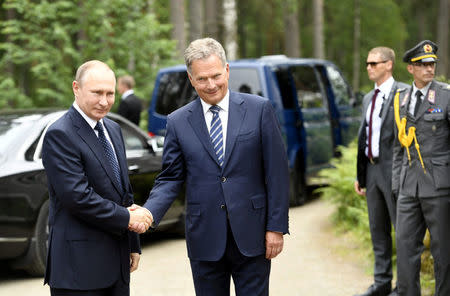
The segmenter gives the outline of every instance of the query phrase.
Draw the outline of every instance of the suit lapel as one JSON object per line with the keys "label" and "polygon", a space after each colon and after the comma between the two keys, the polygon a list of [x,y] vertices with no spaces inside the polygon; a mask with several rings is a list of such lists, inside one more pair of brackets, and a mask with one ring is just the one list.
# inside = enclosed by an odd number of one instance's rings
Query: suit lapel
{"label": "suit lapel", "polygon": [[189,109],[190,114],[188,116],[188,120],[192,127],[195,133],[207,152],[215,162],[219,165],[216,154],[215,154],[210,138],[207,128],[205,118],[203,112],[202,106],[199,98],[198,97],[192,105],[191,109]]}
{"label": "suit lapel", "polygon": [[244,100],[236,93],[230,91],[230,98],[228,119],[227,134],[226,144],[225,149],[225,157],[223,167],[225,167],[229,160],[235,145],[236,139],[238,135],[246,113],[246,109],[244,104]]}
{"label": "suit lapel", "polygon": [[392,86],[388,97],[384,103],[383,104],[383,108],[381,116],[381,120],[382,124],[383,125],[391,105],[392,105],[392,101],[397,89],[397,82],[394,81],[393,85]]}
{"label": "suit lapel", "polygon": [[77,132],[83,141],[87,144],[94,154],[107,175],[111,180],[115,187],[118,192],[122,195],[111,167],[108,160],[106,159],[104,150],[99,141],[93,130],[80,114],[72,106],[69,110],[69,114],[70,114],[75,127],[77,127]]}

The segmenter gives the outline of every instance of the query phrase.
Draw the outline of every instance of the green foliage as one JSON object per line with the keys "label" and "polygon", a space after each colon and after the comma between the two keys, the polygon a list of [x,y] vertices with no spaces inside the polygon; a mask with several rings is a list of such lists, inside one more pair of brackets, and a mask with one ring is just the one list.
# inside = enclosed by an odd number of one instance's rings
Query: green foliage
{"label": "green foliage", "polygon": [[333,220],[339,227],[345,231],[356,231],[358,235],[361,239],[363,244],[370,250],[370,234],[368,221],[367,206],[365,197],[360,196],[355,193],[353,184],[356,179],[356,163],[357,145],[354,140],[348,147],[338,147],[341,154],[341,158],[333,158],[331,163],[333,168],[324,169],[319,172],[319,176],[327,180],[328,186],[317,189],[325,199],[329,200],[336,205],[336,211],[333,216]]}
{"label": "green foliage", "polygon": [[0,91],[4,94],[0,99],[0,108],[55,106],[66,107],[73,102],[71,84],[77,67],[87,60],[96,59],[106,62],[119,75],[127,73],[135,77],[137,93],[144,98],[148,98],[152,89],[152,83],[159,68],[168,64],[173,57],[175,43],[168,38],[171,26],[159,23],[144,0],[119,0],[101,1],[91,0],[79,1],[57,0],[52,1],[6,0],[3,8],[14,12],[14,17],[1,23],[1,32],[6,37],[0,44],[1,57],[0,64]]}

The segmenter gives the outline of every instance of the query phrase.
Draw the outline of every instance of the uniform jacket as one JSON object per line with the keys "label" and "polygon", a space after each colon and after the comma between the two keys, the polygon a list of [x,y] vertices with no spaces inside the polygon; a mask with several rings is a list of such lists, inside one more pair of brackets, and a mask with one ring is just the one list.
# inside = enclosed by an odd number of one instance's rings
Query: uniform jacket
{"label": "uniform jacket", "polygon": [[224,253],[227,239],[227,225],[229,221],[234,238],[239,249],[245,256],[256,256],[265,253],[265,232],[269,230],[288,233],[288,202],[289,186],[287,158],[278,123],[271,105],[268,100],[252,95],[230,92],[229,112],[224,163],[221,168],[218,163],[208,132],[201,103],[199,98],[172,113],[168,117],[163,159],[163,171],[158,177],[155,185],[145,206],[152,212],[156,223],[160,221],[185,182],[186,188],[186,239],[189,258],[194,260],[211,261],[218,261]]}
{"label": "uniform jacket", "polygon": [[131,188],[129,181],[124,145],[120,127],[114,122],[104,117],[103,121],[113,143],[121,171],[122,182],[125,192],[120,192],[101,144],[93,130],[77,110],[72,106],[67,113],[49,127],[44,139],[43,148],[43,163],[47,174],[50,200],[49,223],[50,228],[48,253],[45,283],[49,283],[52,288],[59,288],[79,290],[89,290],[103,288],[110,286],[121,277],[128,283],[130,266],[130,252],[140,252],[138,235],[127,230],[129,217],[126,207],[133,203]]}
{"label": "uniform jacket", "polygon": [[128,95],[125,99],[121,99],[117,113],[137,125],[139,125],[140,118],[140,114],[142,110],[142,103],[140,99],[136,96],[133,94]]}
{"label": "uniform jacket", "polygon": [[[397,89],[407,87],[407,85],[400,82],[394,81],[388,97],[383,103],[380,116],[382,121],[380,133],[379,154],[379,161],[388,182],[391,182],[392,162],[392,154],[395,135],[394,134],[394,116],[393,99]],[[369,161],[365,153],[367,136],[366,129],[367,125],[366,118],[366,114],[372,98],[374,94],[374,90],[372,90],[364,96],[363,105],[362,119],[358,134],[357,174],[357,180],[362,188],[366,188],[366,174],[368,161]],[[373,116],[378,116],[377,114],[373,114]]]}
{"label": "uniform jacket", "polygon": [[413,142],[409,149],[411,157],[411,167],[409,164],[406,149],[401,147],[397,139],[395,139],[392,187],[395,193],[399,191],[402,195],[413,196],[426,197],[448,196],[450,193],[450,85],[433,81],[415,117],[407,112],[411,97],[412,87],[401,92],[399,101],[400,105],[400,118],[406,116],[407,120],[406,131],[413,125],[416,129],[416,133],[421,155],[423,159],[426,172],[425,174],[419,159],[418,154]]}

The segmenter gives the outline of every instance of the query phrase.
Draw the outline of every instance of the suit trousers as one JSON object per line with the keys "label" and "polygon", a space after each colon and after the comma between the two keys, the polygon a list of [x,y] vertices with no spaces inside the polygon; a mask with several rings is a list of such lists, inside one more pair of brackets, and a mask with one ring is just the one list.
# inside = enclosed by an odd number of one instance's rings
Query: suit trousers
{"label": "suit trousers", "polygon": [[391,285],[392,277],[392,235],[391,237],[392,223],[395,228],[396,214],[396,202],[391,190],[391,183],[389,179],[390,175],[383,171],[380,163],[373,164],[368,163],[367,172],[366,196],[367,202],[370,229],[374,255],[374,276],[375,288],[381,287],[387,285]]}
{"label": "suit trousers", "polygon": [[245,256],[239,251],[232,233],[230,226],[228,224],[227,243],[225,253],[219,261],[206,261],[190,260],[191,267],[196,294],[198,296],[230,296],[230,279],[232,276],[234,284],[236,296],[265,296],[269,295],[269,280],[271,261],[265,258],[265,254],[254,257],[249,257]]}
{"label": "suit trousers", "polygon": [[50,288],[51,296],[129,296],[130,294],[129,284],[127,284],[120,278],[115,284],[110,287],[100,289],[90,290],[76,290],[68,289]]}
{"label": "suit trousers", "polygon": [[435,290],[435,296],[445,296],[450,295],[450,233],[448,229],[450,222],[450,196],[435,197],[427,198],[419,198],[416,196],[407,196],[400,193],[397,206],[397,226],[396,241],[397,245],[398,289],[399,295],[408,296],[421,296],[420,279],[421,253],[424,251],[423,241],[426,229],[428,228],[431,236],[431,253],[434,259],[434,267],[436,287]]}

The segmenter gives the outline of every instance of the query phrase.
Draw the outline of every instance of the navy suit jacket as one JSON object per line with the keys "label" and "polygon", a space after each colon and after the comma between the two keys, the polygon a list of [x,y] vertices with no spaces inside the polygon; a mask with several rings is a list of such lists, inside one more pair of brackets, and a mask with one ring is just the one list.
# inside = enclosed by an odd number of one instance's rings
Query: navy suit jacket
{"label": "navy suit jacket", "polygon": [[106,118],[103,121],[113,143],[121,171],[122,182],[125,192],[120,192],[100,142],[90,126],[77,110],[71,107],[67,113],[48,128],[43,143],[43,162],[47,175],[50,201],[49,222],[50,229],[48,253],[45,280],[51,287],[78,290],[89,290],[109,287],[122,277],[125,282],[129,284],[130,252],[140,252],[139,239],[138,235],[127,230],[129,217],[126,207],[133,203],[131,187],[129,182],[124,144],[120,128],[116,123]]}
{"label": "navy suit jacket", "polygon": [[165,140],[163,156],[163,171],[158,177],[149,198],[144,206],[152,212],[156,225],[160,220],[177,196],[184,182],[186,184],[186,238],[188,254],[192,260],[217,261],[222,257],[226,248],[228,220],[238,248],[245,256],[256,256],[265,253],[265,231],[288,232],[288,213],[289,193],[288,162],[278,122],[270,102],[266,99],[252,95],[230,92],[229,112],[224,163],[222,168],[218,163],[208,132],[201,103],[199,98],[170,114],[167,120],[167,132]]}

